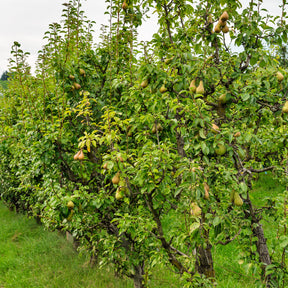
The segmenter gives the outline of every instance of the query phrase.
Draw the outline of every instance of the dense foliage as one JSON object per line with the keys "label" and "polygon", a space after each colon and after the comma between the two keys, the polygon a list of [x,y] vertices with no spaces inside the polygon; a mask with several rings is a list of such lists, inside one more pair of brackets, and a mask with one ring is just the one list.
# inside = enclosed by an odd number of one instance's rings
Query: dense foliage
{"label": "dense foliage", "polygon": [[[39,218],[47,228],[71,231],[80,248],[89,251],[98,264],[112,263],[118,273],[133,278],[135,287],[148,287],[150,269],[159,264],[168,265],[177,273],[184,287],[212,287],[217,279],[213,265],[212,248],[218,245],[226,245],[241,236],[242,260],[253,264],[263,285],[278,287],[287,283],[285,255],[288,242],[286,234],[286,191],[269,199],[264,207],[253,207],[251,200],[251,190],[257,174],[271,170],[273,177],[286,186],[287,160],[287,74],[281,52],[287,41],[286,2],[283,0],[282,16],[273,17],[261,9],[261,2],[250,1],[248,7],[241,7],[240,1],[212,0],[189,1],[143,0],[107,1],[111,24],[103,27],[101,42],[94,46],[91,31],[93,24],[84,17],[79,0],[64,4],[62,25],[53,22],[44,36],[48,42],[39,53],[36,75],[31,75],[26,59],[27,55],[16,41],[13,45],[8,89],[1,99],[1,198],[10,206]],[[148,44],[137,41],[137,30],[150,11],[157,11],[159,30]],[[263,213],[267,213],[279,223],[277,239],[268,245],[261,222]]]}

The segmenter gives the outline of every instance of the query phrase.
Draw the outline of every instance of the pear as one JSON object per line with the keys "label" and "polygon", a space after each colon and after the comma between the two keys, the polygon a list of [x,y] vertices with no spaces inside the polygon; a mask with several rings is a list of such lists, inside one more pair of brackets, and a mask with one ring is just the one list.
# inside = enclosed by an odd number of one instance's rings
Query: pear
{"label": "pear", "polygon": [[208,184],[205,182],[204,183],[204,191],[205,191],[204,195],[204,199],[208,200],[209,198],[209,192],[210,188]]}
{"label": "pear", "polygon": [[283,114],[284,113],[288,113],[288,101],[286,101],[282,109]]}
{"label": "pear", "polygon": [[224,33],[228,33],[229,32],[229,28],[227,24],[222,28],[222,32]]}
{"label": "pear", "polygon": [[202,211],[201,209],[196,203],[192,202],[191,204],[191,208],[190,212],[192,216],[200,217],[199,216],[201,215]]}
{"label": "pear", "polygon": [[115,196],[116,200],[121,200],[123,198],[123,194],[121,190],[120,189],[119,187],[116,191],[116,192]]}
{"label": "pear", "polygon": [[120,172],[118,172],[113,176],[112,181],[112,183],[117,185],[119,183],[120,179]]}
{"label": "pear", "polygon": [[123,5],[122,3],[122,8],[123,10],[127,10],[128,9],[128,5],[126,1],[127,0],[124,0]]}
{"label": "pear", "polygon": [[108,168],[108,163],[106,162],[105,164],[104,162],[103,169],[107,170]]}
{"label": "pear", "polygon": [[205,92],[204,88],[203,81],[201,80],[197,88],[196,89],[196,94],[202,94],[202,96]]}
{"label": "pear", "polygon": [[79,155],[78,156],[78,160],[83,160],[84,158],[84,154],[81,148]]}
{"label": "pear", "polygon": [[71,201],[70,200],[67,204],[68,209],[73,209],[74,207],[74,203]]}
{"label": "pear", "polygon": [[81,68],[80,67],[79,72],[81,76],[85,76],[85,70]]}
{"label": "pear", "polygon": [[165,64],[167,65],[171,63],[174,57],[170,57],[172,58],[166,58],[164,61]]}
{"label": "pear", "polygon": [[75,80],[75,76],[71,74],[69,76],[70,81],[71,80]]}
{"label": "pear", "polygon": [[224,155],[226,153],[226,149],[227,150],[225,145],[221,144],[217,144],[217,147],[215,149],[215,153],[220,156]]}
{"label": "pear", "polygon": [[283,81],[284,77],[282,73],[279,71],[276,73],[276,76],[279,82]]}
{"label": "pear", "polygon": [[195,83],[196,81],[197,80],[193,79],[190,84],[189,88],[192,93],[195,93],[197,88]]}
{"label": "pear", "polygon": [[232,136],[236,137],[240,137],[241,136],[241,132],[239,131],[237,132]]}
{"label": "pear", "polygon": [[215,33],[220,33],[221,31],[221,22],[218,22],[215,27],[214,30]]}
{"label": "pear", "polygon": [[74,160],[78,160],[78,158],[80,154],[81,150],[79,150],[74,156]]}
{"label": "pear", "polygon": [[242,199],[237,192],[235,192],[234,197],[234,204],[237,206],[242,206],[243,204],[243,200]]}
{"label": "pear", "polygon": [[212,130],[211,130],[214,134],[218,134],[220,131],[220,129],[217,125],[213,123],[212,126]]}
{"label": "pear", "polygon": [[222,22],[226,22],[229,18],[229,16],[227,12],[228,11],[224,11],[220,17],[220,19]]}
{"label": "pear", "polygon": [[142,81],[140,85],[142,88],[146,88],[148,85],[148,79],[146,79]]}
{"label": "pear", "polygon": [[168,90],[167,89],[164,84],[163,84],[160,89],[160,91],[159,89],[160,93],[164,93]]}
{"label": "pear", "polygon": [[161,124],[159,122],[156,127],[155,123],[152,128],[152,132],[151,130],[152,134],[155,134],[157,130],[158,131],[162,131],[163,129]]}
{"label": "pear", "polygon": [[117,156],[117,163],[119,161],[123,163],[124,161],[123,157],[120,155],[121,156]]}
{"label": "pear", "polygon": [[221,103],[223,105],[227,103],[227,100],[226,93],[222,94],[219,96],[219,103]]}
{"label": "pear", "polygon": [[81,87],[81,85],[75,82],[74,81],[73,85],[76,90],[79,90]]}

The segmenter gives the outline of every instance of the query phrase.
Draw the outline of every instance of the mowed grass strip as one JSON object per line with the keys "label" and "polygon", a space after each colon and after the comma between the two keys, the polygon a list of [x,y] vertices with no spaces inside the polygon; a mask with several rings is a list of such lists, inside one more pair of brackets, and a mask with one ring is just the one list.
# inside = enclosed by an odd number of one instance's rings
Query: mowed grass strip
{"label": "mowed grass strip", "polygon": [[45,231],[43,227],[36,224],[33,219],[29,219],[24,215],[17,214],[9,211],[0,201],[0,287],[27,288],[72,287],[103,288],[123,287],[128,288],[133,287],[133,282],[129,279],[124,279],[116,278],[113,271],[108,268],[101,270],[89,267],[89,257],[78,254],[67,240],[56,232],[51,232]]}

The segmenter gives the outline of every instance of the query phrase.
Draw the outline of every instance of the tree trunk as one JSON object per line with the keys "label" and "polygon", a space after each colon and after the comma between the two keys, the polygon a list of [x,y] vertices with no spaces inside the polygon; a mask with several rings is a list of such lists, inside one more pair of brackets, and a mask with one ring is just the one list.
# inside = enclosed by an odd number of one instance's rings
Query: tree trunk
{"label": "tree trunk", "polygon": [[142,264],[137,265],[139,266],[134,266],[134,278],[133,276],[134,284],[134,288],[145,288],[146,286],[146,284],[144,282],[144,273],[145,275],[144,267],[144,263]]}
{"label": "tree trunk", "polygon": [[198,246],[196,250],[196,269],[199,274],[203,274],[204,275],[208,278],[215,278],[215,272],[213,264],[213,260],[211,250],[212,246],[211,244],[207,244],[206,248],[203,248],[203,246]]}
{"label": "tree trunk", "polygon": [[259,262],[263,263],[262,270],[266,284],[266,287],[271,287],[270,283],[271,279],[271,275],[266,275],[265,270],[266,266],[271,264],[271,260],[267,244],[266,242],[267,240],[264,236],[264,232],[261,222],[260,224],[260,220],[255,213],[255,211],[251,201],[248,194],[247,200],[249,207],[251,219],[251,224],[253,235],[258,239],[256,244],[257,250],[257,252],[259,256]]}

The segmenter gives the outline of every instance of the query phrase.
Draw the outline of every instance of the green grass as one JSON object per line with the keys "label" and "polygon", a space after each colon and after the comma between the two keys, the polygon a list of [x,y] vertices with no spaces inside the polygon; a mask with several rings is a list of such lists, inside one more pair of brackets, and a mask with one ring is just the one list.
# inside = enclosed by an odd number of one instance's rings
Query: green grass
{"label": "green grass", "polygon": [[90,287],[104,288],[121,287],[133,287],[133,282],[129,279],[121,279],[114,277],[113,272],[108,269],[100,271],[97,269],[89,267],[89,258],[76,253],[71,244],[62,236],[57,233],[45,231],[42,226],[37,225],[33,219],[27,219],[25,216],[16,214],[10,211],[0,203],[0,283],[0,287],[25,288],[44,288],[67,287],[71,288]]}

